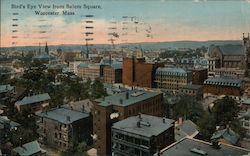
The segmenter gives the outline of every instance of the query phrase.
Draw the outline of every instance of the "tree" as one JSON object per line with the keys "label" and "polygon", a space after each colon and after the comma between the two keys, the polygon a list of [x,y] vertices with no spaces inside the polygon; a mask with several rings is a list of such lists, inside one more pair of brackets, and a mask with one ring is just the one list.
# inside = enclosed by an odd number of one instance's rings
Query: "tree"
{"label": "tree", "polygon": [[106,96],[107,95],[106,91],[102,82],[99,81],[101,80],[94,80],[94,81],[91,86],[91,98],[95,99],[100,98],[103,96]]}

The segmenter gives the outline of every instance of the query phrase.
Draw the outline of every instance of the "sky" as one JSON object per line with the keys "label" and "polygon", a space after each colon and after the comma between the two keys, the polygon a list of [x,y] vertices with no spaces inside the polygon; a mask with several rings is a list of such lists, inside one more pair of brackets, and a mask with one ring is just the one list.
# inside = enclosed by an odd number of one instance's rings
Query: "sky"
{"label": "sky", "polygon": [[[221,40],[238,40],[242,39],[242,33],[250,33],[250,0],[70,0],[1,0],[1,47],[22,46],[36,46],[40,43],[44,45],[47,41],[49,45],[72,44],[86,44],[86,39],[90,39],[87,44],[101,44],[122,43],[145,42],[183,41],[189,40],[194,41]],[[58,15],[36,15],[37,11],[44,12],[58,12]],[[38,8],[41,4],[50,6],[65,7],[63,8]],[[62,15],[63,11],[73,12],[75,15]],[[67,5],[71,6],[74,5],[82,8],[68,8]],[[95,15],[87,19],[86,15]],[[94,33],[86,36],[86,32]],[[95,8],[88,8],[83,6],[90,6]],[[87,29],[90,25],[94,29]],[[85,23],[90,20],[94,23]],[[35,8],[27,7],[34,6]]]}

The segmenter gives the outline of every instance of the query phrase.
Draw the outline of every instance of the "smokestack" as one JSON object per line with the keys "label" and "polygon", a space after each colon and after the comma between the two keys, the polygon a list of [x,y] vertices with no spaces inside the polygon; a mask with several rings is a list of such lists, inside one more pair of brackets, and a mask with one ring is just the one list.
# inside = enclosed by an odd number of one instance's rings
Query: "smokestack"
{"label": "smokestack", "polygon": [[70,116],[67,116],[66,119],[68,121],[70,121]]}
{"label": "smokestack", "polygon": [[163,123],[165,123],[165,118],[163,118]]}

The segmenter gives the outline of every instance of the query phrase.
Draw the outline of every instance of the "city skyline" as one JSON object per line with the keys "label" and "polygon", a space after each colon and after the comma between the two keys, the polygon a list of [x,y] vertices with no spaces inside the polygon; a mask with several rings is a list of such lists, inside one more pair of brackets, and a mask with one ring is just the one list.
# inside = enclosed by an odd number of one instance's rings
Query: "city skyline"
{"label": "city skyline", "polygon": [[[183,41],[231,40],[241,40],[242,33],[250,33],[250,4],[248,0],[232,1],[193,0],[185,1],[162,0],[156,1],[149,0],[145,1],[138,0],[138,1],[84,1],[76,0],[69,4],[65,1],[44,1],[42,4],[53,6],[64,6],[68,5],[74,7],[87,5],[92,6],[98,6],[101,8],[89,9],[64,8],[56,9],[38,9],[39,2],[33,1],[1,0],[1,47],[22,46],[38,46],[38,43],[47,41],[50,45],[71,44],[85,44],[86,35],[84,33],[90,30],[85,30],[86,22],[85,15],[94,15],[93,22],[93,36],[86,36],[94,39],[88,42],[95,44],[111,44],[110,38],[114,38],[114,43],[156,42]],[[35,11],[48,12],[57,11],[59,15],[36,15]],[[61,15],[61,11],[74,12],[74,15]],[[28,9],[27,5],[36,6],[36,9]],[[19,31],[13,33],[14,28],[13,23],[18,25],[15,29]],[[18,13],[16,22],[13,15],[16,11]],[[19,7],[25,6],[26,8],[16,8],[12,5]],[[107,35],[117,33],[117,36]],[[47,28],[41,28],[42,25]]]}

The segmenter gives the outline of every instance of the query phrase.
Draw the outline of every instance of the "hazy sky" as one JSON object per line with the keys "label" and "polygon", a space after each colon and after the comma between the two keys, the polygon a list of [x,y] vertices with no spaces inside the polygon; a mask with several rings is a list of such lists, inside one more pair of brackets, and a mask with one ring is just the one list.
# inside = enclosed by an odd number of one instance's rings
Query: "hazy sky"
{"label": "hazy sky", "polygon": [[[111,38],[115,39],[114,43],[131,42],[147,42],[191,40],[195,41],[216,40],[238,40],[242,38],[242,32],[246,33],[250,32],[250,0],[125,0],[61,0],[1,0],[1,47],[31,45],[38,45],[39,41],[43,44],[47,41],[49,45],[64,44],[85,44],[85,40],[86,36],[83,32],[94,32],[94,35],[88,36],[94,40],[89,43],[112,43],[108,40]],[[64,6],[64,9],[40,9],[38,4]],[[35,11],[48,12],[59,12],[59,15],[36,15]],[[93,24],[84,22],[88,19],[84,15],[94,15]],[[102,8],[92,9],[85,9],[83,5],[97,5]],[[65,8],[67,4],[72,5],[79,5],[83,8],[73,9]],[[74,15],[62,15],[62,11],[74,12]],[[93,30],[86,30],[85,26],[94,26]],[[36,6],[35,10],[26,7],[30,5]],[[113,36],[107,34],[114,32],[119,35]],[[18,15],[13,15],[13,13],[18,13]],[[22,8],[16,8],[18,6]],[[19,26],[14,26],[16,24]]]}

